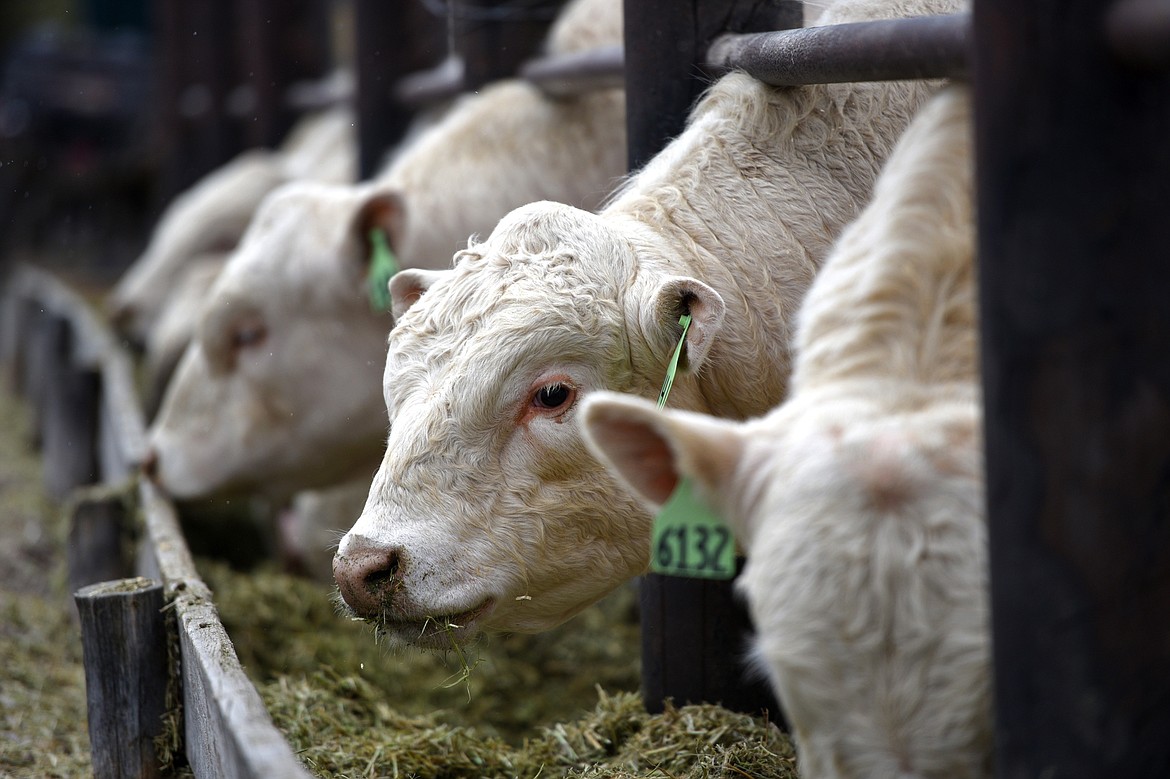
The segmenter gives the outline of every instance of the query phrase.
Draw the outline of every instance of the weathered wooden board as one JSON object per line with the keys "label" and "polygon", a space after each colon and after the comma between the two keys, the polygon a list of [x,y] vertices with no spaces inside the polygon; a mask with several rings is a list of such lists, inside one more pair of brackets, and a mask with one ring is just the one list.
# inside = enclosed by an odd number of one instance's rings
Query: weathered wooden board
{"label": "weathered wooden board", "polygon": [[[256,690],[241,667],[230,640],[218,618],[210,592],[197,573],[171,502],[148,482],[141,481],[137,493],[145,530],[136,567],[141,574],[162,581],[162,591],[175,616],[181,657],[184,751],[198,779],[268,779],[272,777],[306,779],[310,776],[272,722]],[[82,299],[50,275],[32,268],[17,268],[9,288],[20,293],[6,296],[6,305],[24,305],[35,317],[14,317],[10,320],[40,328],[40,341],[51,346],[44,323],[55,322],[69,331],[69,349],[60,349],[65,367],[80,370],[100,381],[100,412],[85,419],[102,441],[97,448],[104,460],[100,472],[114,486],[133,474],[145,451],[145,426],[133,378],[132,363],[105,326]],[[80,510],[90,513],[76,529],[80,541],[107,547],[117,545],[108,532],[88,533],[98,526],[119,522],[117,496],[103,507],[101,501]],[[13,336],[19,344],[30,334],[19,328]],[[44,406],[47,413],[59,413],[60,402]],[[106,759],[95,754],[95,766]],[[120,769],[102,775],[120,776]],[[165,653],[165,639],[157,646]],[[25,350],[37,347],[26,342]],[[43,389],[43,378],[35,385]]]}

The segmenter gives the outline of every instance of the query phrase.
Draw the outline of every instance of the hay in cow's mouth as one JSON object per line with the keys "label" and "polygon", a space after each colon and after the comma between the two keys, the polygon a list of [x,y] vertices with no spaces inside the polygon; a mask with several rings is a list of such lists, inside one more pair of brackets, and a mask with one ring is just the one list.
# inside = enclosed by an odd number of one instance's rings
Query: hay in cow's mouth
{"label": "hay in cow's mouth", "polygon": [[476,638],[479,632],[476,622],[491,612],[495,605],[495,599],[490,597],[473,608],[457,613],[442,615],[428,615],[419,619],[401,619],[386,615],[376,620],[369,620],[374,627],[376,636],[379,640],[384,639],[397,643],[402,643],[425,649],[450,650],[461,652],[460,648]]}

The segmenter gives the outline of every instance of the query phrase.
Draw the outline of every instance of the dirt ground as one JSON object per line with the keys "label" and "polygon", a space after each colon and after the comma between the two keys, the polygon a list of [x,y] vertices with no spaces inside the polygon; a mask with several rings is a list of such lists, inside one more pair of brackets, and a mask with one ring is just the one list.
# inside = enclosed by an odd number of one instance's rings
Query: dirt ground
{"label": "dirt ground", "polygon": [[40,462],[31,447],[30,416],[24,404],[12,396],[6,381],[0,381],[0,777],[66,779],[92,776],[86,720],[86,702],[80,638],[72,620],[72,608],[65,581],[64,528],[59,509],[48,501],[41,488]]}

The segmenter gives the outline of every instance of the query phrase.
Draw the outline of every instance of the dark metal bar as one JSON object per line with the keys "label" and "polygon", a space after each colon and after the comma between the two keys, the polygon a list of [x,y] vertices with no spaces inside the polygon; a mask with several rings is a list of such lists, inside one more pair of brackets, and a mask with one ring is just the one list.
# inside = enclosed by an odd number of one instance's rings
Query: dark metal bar
{"label": "dark metal bar", "polygon": [[1170,529],[1170,286],[1168,203],[1170,199],[1170,72],[1141,76],[1116,59],[1107,35],[1103,0],[978,0],[973,8],[978,230],[991,588],[997,776],[1006,779],[1044,776],[1125,779],[1170,775]]}
{"label": "dark metal bar", "polygon": [[[802,4],[783,0],[628,0],[624,6],[626,97],[630,168],[639,168],[685,127],[686,119],[693,102],[707,86],[700,66],[711,41],[720,33],[783,29],[802,24]],[[751,623],[730,582],[700,581],[649,574],[641,580],[642,632],[642,697],[649,712],[663,711],[665,698],[673,698],[676,704],[701,701],[718,702],[736,710],[754,713],[767,708],[775,721],[780,719],[779,709],[766,684],[747,680],[741,661]]]}
{"label": "dark metal bar", "polygon": [[237,84],[239,71],[238,50],[233,44],[233,0],[209,0],[193,3],[182,0],[160,0],[155,7],[156,34],[161,59],[158,84],[159,106],[156,122],[155,144],[163,164],[160,194],[165,201],[238,153],[242,147],[242,134],[239,120],[228,112],[228,94]]}
{"label": "dark metal bar", "polygon": [[1163,70],[1170,67],[1170,4],[1163,0],[1121,0],[1113,5],[1106,17],[1106,31],[1112,50],[1127,63],[1138,68],[1154,70]]}
{"label": "dark metal bar", "polygon": [[377,171],[387,153],[406,133],[413,114],[412,110],[395,99],[391,88],[401,77],[428,68],[441,61],[446,54],[445,20],[435,16],[417,0],[390,2],[383,0],[354,0],[356,37],[357,101],[359,141],[359,172],[365,179]]}
{"label": "dark metal bar", "polygon": [[554,97],[565,97],[594,90],[623,87],[625,82],[624,59],[624,46],[614,45],[565,55],[549,56],[528,61],[520,68],[519,76],[535,84],[545,93]]}
{"label": "dark metal bar", "polygon": [[274,147],[281,142],[298,116],[284,98],[289,86],[300,81],[322,77],[330,67],[329,23],[327,3],[322,0],[249,0],[236,5],[236,19],[240,33],[237,40],[241,65],[240,88],[246,88],[251,99],[242,116],[245,146]]}
{"label": "dark metal bar", "polygon": [[403,76],[393,87],[392,94],[397,102],[412,109],[417,109],[454,98],[464,91],[464,70],[462,60],[456,57],[449,57],[440,64],[432,68]]}
{"label": "dark metal bar", "polygon": [[451,24],[455,52],[463,62],[463,89],[470,91],[498,79],[514,76],[521,64],[537,53],[548,29],[565,0],[533,0],[521,5],[509,0],[458,0],[451,5]]}
{"label": "dark metal bar", "polygon": [[660,150],[668,140],[683,130],[690,107],[709,83],[700,70],[711,42],[722,33],[756,32],[800,27],[803,17],[801,2],[792,0],[632,0],[624,4],[625,62],[630,168],[638,168]]}
{"label": "dark metal bar", "polygon": [[715,40],[707,54],[706,65],[716,74],[739,68],[768,85],[793,86],[806,84],[966,77],[970,42],[970,14],[944,15],[824,26],[765,33],[724,35]]}
{"label": "dark metal bar", "polygon": [[[623,87],[624,83],[624,50],[622,46],[614,45],[570,54],[545,56],[529,60],[520,66],[517,76],[534,84],[551,97],[566,97],[594,90]],[[393,93],[396,99],[405,105],[417,108],[453,98],[464,91],[465,77],[461,59],[450,58],[434,68],[405,76],[395,85]]]}

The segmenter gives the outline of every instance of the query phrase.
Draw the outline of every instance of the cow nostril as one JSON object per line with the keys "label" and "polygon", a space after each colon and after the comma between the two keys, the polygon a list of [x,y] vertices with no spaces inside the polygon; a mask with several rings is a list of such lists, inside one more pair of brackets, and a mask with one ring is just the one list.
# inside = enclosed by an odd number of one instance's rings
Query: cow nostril
{"label": "cow nostril", "polygon": [[380,618],[394,606],[394,601],[400,598],[405,585],[403,580],[408,561],[404,558],[400,549],[383,545],[361,536],[349,536],[342,544],[343,550],[334,556],[333,573],[342,599],[360,618]]}
{"label": "cow nostril", "polygon": [[111,304],[107,310],[109,321],[116,330],[124,330],[129,324],[133,316],[133,309],[128,305],[120,303]]}
{"label": "cow nostril", "polygon": [[156,449],[151,448],[147,452],[141,464],[141,470],[146,477],[152,480],[156,478],[158,471],[158,465],[159,457]]}
{"label": "cow nostril", "polygon": [[382,589],[387,587],[395,577],[399,569],[399,558],[396,551],[390,551],[380,566],[373,568],[367,572],[363,579],[367,587],[374,589]]}

